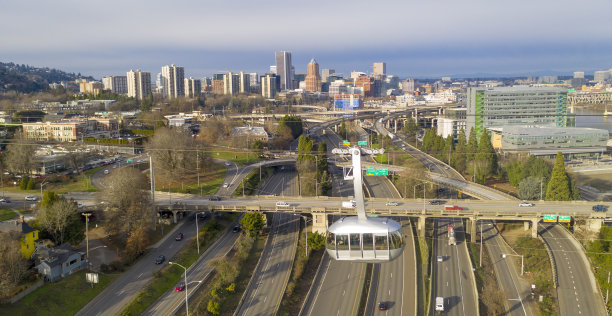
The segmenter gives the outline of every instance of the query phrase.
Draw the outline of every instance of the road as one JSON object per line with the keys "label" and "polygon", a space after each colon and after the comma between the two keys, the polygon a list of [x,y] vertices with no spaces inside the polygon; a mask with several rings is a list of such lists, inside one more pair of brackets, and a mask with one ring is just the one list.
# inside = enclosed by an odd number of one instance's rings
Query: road
{"label": "road", "polygon": [[[258,264],[241,301],[234,315],[273,315],[277,312],[291,273],[297,245],[300,217],[292,214],[277,214],[272,214],[272,221],[267,243],[262,253],[261,258]],[[281,196],[298,194],[297,173],[294,166],[279,167],[258,189],[258,194],[276,194]]]}
{"label": "road", "polygon": [[118,315],[152,279],[153,272],[161,269],[162,265],[156,265],[154,261],[160,255],[164,255],[166,258],[165,264],[182,248],[183,244],[195,236],[195,223],[193,218],[191,217],[179,224],[177,231],[183,232],[185,238],[181,241],[175,241],[174,234],[168,234],[158,247],[153,249],[105,289],[77,313],[77,315],[89,316],[94,315]]}
{"label": "road", "polygon": [[558,282],[557,292],[558,298],[560,315],[607,315],[603,301],[597,289],[596,283],[587,260],[579,246],[564,228],[557,225],[541,224],[539,227],[539,234],[546,242],[550,247],[557,268]]}
{"label": "road", "polygon": [[505,311],[512,316],[525,316],[538,315],[531,310],[537,310],[537,306],[533,306],[533,303],[529,301],[531,291],[529,282],[520,277],[520,270],[518,271],[510,256],[505,259],[501,257],[503,253],[517,255],[512,249],[508,247],[491,221],[482,221],[479,225],[478,230],[482,228],[484,245],[491,259],[499,287],[505,295]]}
{"label": "road", "polygon": [[[434,221],[433,248],[432,258],[434,258],[433,267],[431,296],[429,314],[433,315],[436,297],[444,297],[445,315],[477,315],[478,307],[476,283],[474,277],[465,239],[463,224],[461,220],[451,218],[449,219],[438,219]],[[457,245],[448,245],[447,230],[448,225],[454,225],[456,234]],[[442,262],[436,260],[437,256],[442,256]]]}

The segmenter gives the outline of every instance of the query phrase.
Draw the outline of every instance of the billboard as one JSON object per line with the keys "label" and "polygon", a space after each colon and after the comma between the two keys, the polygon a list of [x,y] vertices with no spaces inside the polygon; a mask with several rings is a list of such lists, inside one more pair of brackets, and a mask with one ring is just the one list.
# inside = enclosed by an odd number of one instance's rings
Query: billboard
{"label": "billboard", "polygon": [[339,94],[341,95],[336,95],[334,98],[334,106],[336,109],[347,110],[353,110],[361,107],[361,104],[360,99],[361,99],[360,95],[356,94]]}

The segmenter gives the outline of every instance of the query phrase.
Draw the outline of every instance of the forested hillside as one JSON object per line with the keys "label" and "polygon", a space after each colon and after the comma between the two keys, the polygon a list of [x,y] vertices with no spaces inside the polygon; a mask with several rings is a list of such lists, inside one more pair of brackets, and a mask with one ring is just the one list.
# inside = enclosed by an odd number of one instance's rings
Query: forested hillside
{"label": "forested hillside", "polygon": [[81,78],[92,80],[95,80],[91,77],[85,77],[80,74],[68,73],[56,69],[32,67],[28,65],[21,65],[13,63],[6,63],[0,62],[0,92],[5,91],[31,92],[38,91],[42,91],[47,89],[49,83],[64,81],[72,81]]}

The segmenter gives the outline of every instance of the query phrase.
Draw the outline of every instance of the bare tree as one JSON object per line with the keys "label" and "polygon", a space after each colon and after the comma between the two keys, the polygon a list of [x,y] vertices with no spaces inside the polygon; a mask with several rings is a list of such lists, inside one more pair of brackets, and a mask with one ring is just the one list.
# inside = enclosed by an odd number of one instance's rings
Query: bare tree
{"label": "bare tree", "polygon": [[75,151],[70,151],[65,157],[69,165],[76,171],[80,173],[81,170],[85,161],[85,154],[81,152]]}
{"label": "bare tree", "polygon": [[62,244],[66,239],[66,232],[69,226],[73,225],[79,221],[79,212],[76,204],[72,201],[67,200],[63,198],[60,198],[56,201],[55,201],[49,205],[41,207],[41,208],[37,216],[37,221],[42,228],[49,233],[50,233],[57,244]]}
{"label": "bare tree", "polygon": [[17,132],[14,138],[12,143],[7,146],[8,154],[6,160],[9,170],[16,173],[25,174],[29,174],[34,164],[35,146],[32,144],[24,140],[21,134]]}
{"label": "bare tree", "polygon": [[9,294],[12,289],[26,276],[28,267],[27,260],[23,258],[18,238],[19,237],[12,233],[0,233],[0,253],[2,254],[0,257],[0,294],[5,295]]}
{"label": "bare tree", "polygon": [[153,218],[151,211],[149,184],[147,177],[137,169],[127,168],[115,171],[110,174],[101,195],[105,201],[107,208],[105,214],[107,231],[111,234],[130,233],[133,228],[140,227],[148,227]]}

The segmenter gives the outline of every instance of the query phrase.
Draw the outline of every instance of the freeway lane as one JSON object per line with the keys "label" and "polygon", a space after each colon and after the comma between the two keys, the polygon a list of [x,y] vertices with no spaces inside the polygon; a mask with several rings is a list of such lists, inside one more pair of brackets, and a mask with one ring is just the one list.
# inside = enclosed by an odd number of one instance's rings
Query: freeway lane
{"label": "freeway lane", "polygon": [[[262,257],[256,269],[240,303],[234,315],[275,315],[278,309],[290,276],[296,251],[299,228],[299,217],[292,214],[281,214],[277,213],[272,215],[272,223],[268,241],[262,253]],[[294,167],[282,167],[269,178],[258,190],[260,194],[298,195],[297,173]]]}
{"label": "freeway lane", "polygon": [[505,309],[511,316],[529,316],[534,315],[531,308],[537,309],[529,299],[530,293],[530,284],[519,276],[520,271],[518,271],[512,261],[512,257],[502,258],[502,253],[517,254],[506,245],[498,231],[491,221],[484,221],[477,226],[482,227],[483,241],[492,261],[499,286],[506,296]]}
{"label": "freeway lane", "polygon": [[571,237],[562,227],[556,225],[542,224],[539,227],[539,233],[546,241],[550,247],[556,262],[558,278],[558,285],[557,290],[559,306],[560,315],[607,315],[603,301],[597,289],[596,283],[587,260],[579,246],[572,242]]}
{"label": "freeway lane", "polygon": [[[434,221],[433,248],[432,258],[434,258],[432,263],[433,267],[431,298],[430,303],[429,314],[434,315],[435,297],[443,297],[445,306],[445,315],[477,315],[478,307],[474,277],[465,239],[463,225],[461,220],[451,218],[449,219],[438,219]],[[448,225],[454,225],[457,239],[457,245],[448,245],[447,230]],[[437,256],[442,256],[442,263],[436,260]]]}

